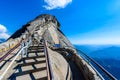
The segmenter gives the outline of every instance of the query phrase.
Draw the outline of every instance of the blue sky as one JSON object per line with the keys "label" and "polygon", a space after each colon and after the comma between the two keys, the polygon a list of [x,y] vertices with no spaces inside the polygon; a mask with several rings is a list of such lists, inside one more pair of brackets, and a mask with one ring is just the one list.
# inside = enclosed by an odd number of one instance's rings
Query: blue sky
{"label": "blue sky", "polygon": [[61,24],[61,29],[73,44],[118,44],[116,45],[120,44],[120,0],[0,0],[0,38],[7,38],[11,35],[18,29],[29,21],[33,19],[37,16],[44,13],[48,13],[56,16],[59,21]]}

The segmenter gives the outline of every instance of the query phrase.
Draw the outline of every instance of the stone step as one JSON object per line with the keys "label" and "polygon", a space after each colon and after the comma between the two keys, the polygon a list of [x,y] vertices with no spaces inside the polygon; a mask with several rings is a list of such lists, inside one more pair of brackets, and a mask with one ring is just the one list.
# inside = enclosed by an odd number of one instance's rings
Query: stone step
{"label": "stone step", "polygon": [[29,47],[28,50],[33,50],[44,49],[44,47],[32,47],[34,48]]}
{"label": "stone step", "polygon": [[[47,80],[47,77],[38,78],[38,79],[37,78],[35,79],[33,75],[34,74],[27,74],[27,75],[16,77],[16,79],[14,80],[25,80],[25,79],[29,80]],[[33,79],[31,79],[31,78],[32,78]]]}
{"label": "stone step", "polygon": [[44,47],[29,47],[28,50],[33,50],[44,49]]}
{"label": "stone step", "polygon": [[45,55],[44,52],[38,52],[40,53],[35,52],[37,53],[32,52],[34,53],[30,52],[32,53],[28,53],[27,57],[33,57]]}
{"label": "stone step", "polygon": [[37,49],[39,50],[28,50],[28,53],[33,53],[44,52],[44,49],[39,49],[41,50]]}
{"label": "stone step", "polygon": [[30,46],[28,49],[28,53],[33,53],[44,52],[44,45],[40,45],[38,46]]}
{"label": "stone step", "polygon": [[45,58],[45,55],[42,55],[38,56],[34,56],[22,58],[26,60],[31,59],[43,58]]}
{"label": "stone step", "polygon": [[46,60],[40,60],[42,61],[33,62],[29,62],[28,64],[28,62],[21,64],[20,64],[15,68],[19,67],[32,65],[39,64],[46,63]]}
{"label": "stone step", "polygon": [[[47,67],[45,67],[34,69],[29,70],[30,68],[28,67],[26,68],[27,70],[13,74],[9,79],[11,80],[15,80],[13,79],[18,80],[23,80],[21,79],[25,80],[23,79],[30,80],[35,80],[39,79],[42,80],[46,79],[47,80],[47,76],[46,72],[47,74],[46,68]],[[29,68],[29,69],[28,69],[28,68]]]}
{"label": "stone step", "polygon": [[44,48],[28,48],[28,50],[44,50]]}
{"label": "stone step", "polygon": [[35,59],[25,59],[21,60],[21,63],[27,64],[26,63],[34,62],[45,61],[47,59],[43,58],[37,58]]}
{"label": "stone step", "polygon": [[[41,77],[39,78],[39,75],[42,75],[43,74],[37,73],[37,72],[33,74],[34,73],[26,74],[26,75],[22,75],[22,76],[16,77],[16,79],[15,80],[25,80],[26,79],[26,80],[47,80],[47,76],[44,77]],[[36,73],[38,76],[36,76]],[[38,75],[39,74],[39,75]],[[13,80],[14,80],[14,79]]]}
{"label": "stone step", "polygon": [[42,45],[40,46],[31,46],[27,49],[41,49],[42,48],[43,50],[44,46]]}

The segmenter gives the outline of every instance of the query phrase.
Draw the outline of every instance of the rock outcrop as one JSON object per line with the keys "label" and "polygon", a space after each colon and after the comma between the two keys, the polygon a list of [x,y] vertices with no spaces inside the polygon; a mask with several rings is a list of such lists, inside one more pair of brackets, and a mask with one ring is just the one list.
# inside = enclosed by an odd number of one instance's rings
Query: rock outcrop
{"label": "rock outcrop", "polygon": [[[43,37],[46,40],[47,44],[48,51],[50,58],[50,62],[52,66],[52,69],[54,77],[55,80],[71,80],[73,72],[72,74],[71,68],[69,64],[69,60],[70,61],[74,62],[75,66],[76,64],[78,68],[81,72],[81,73],[85,80],[98,80],[100,79],[96,72],[93,69],[87,62],[83,60],[81,56],[78,55],[76,49],[74,47],[66,37],[60,29],[60,24],[56,18],[54,16],[46,14],[44,14],[37,17],[33,20],[29,22],[20,29],[15,32],[7,41],[7,42],[0,44],[1,48],[0,46],[1,53],[3,48],[7,50],[12,49],[10,48],[13,42],[14,46],[15,45],[21,41],[23,39],[29,38],[29,36],[31,36],[39,42]],[[6,48],[9,47],[9,49]]]}

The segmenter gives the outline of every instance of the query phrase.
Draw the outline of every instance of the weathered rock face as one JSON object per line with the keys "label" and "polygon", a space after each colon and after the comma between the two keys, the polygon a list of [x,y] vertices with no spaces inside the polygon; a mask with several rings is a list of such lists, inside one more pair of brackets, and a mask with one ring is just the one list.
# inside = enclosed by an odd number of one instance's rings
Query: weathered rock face
{"label": "weathered rock face", "polygon": [[40,36],[44,36],[44,37],[48,42],[50,45],[51,46],[55,46],[55,44],[59,46],[59,43],[61,47],[69,46],[73,47],[72,45],[62,32],[60,30],[60,24],[55,17],[47,14],[42,14],[44,15],[41,15],[37,17],[33,20],[29,22],[25,25],[21,26],[23,27],[21,28],[14,33],[7,41],[9,42],[9,40],[14,41],[12,40],[16,39],[20,40],[22,38],[26,38],[26,37],[35,33],[39,34]]}
{"label": "weathered rock face", "polygon": [[[48,52],[50,56],[50,60],[52,67],[53,73],[55,77],[53,78],[56,80],[70,80],[72,75],[71,72],[70,67],[67,61],[65,60],[68,59],[69,58],[65,55],[71,54],[68,61],[70,60],[74,62],[78,67],[79,69],[82,73],[86,80],[93,80],[97,79],[98,80],[100,79],[97,75],[96,73],[88,63],[83,60],[80,56],[78,56],[77,52],[74,48],[73,46],[63,33],[62,33],[60,29],[60,25],[56,18],[53,16],[46,14],[44,14],[37,17],[33,20],[29,22],[20,29],[13,34],[4,44],[6,44],[5,49],[7,45],[8,47],[11,42],[13,42],[15,44],[19,42],[20,42],[23,39],[29,38],[27,37],[32,36],[39,42],[41,38],[44,38],[47,42],[49,52],[48,50]],[[17,41],[19,41],[18,42],[14,42]],[[0,46],[4,46],[2,45],[0,45]],[[63,57],[66,57],[66,59],[65,58]],[[67,79],[66,77],[67,75]]]}

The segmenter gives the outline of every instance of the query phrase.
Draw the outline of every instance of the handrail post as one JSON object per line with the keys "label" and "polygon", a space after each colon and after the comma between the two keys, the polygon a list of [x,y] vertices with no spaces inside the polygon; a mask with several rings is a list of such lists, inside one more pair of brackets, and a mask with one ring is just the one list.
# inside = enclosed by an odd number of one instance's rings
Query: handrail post
{"label": "handrail post", "polygon": [[22,59],[24,56],[24,47],[22,53]]}
{"label": "handrail post", "polygon": [[27,55],[28,51],[28,46],[26,46],[26,51],[25,55]]}
{"label": "handrail post", "polygon": [[28,47],[30,42],[29,38],[27,42],[26,40],[26,44],[25,53],[26,56],[28,53]]}
{"label": "handrail post", "polygon": [[24,43],[25,44],[22,40],[22,48],[23,48],[21,56],[23,59],[24,55],[24,45],[25,47]]}

